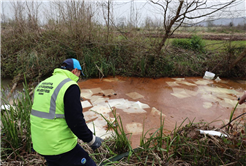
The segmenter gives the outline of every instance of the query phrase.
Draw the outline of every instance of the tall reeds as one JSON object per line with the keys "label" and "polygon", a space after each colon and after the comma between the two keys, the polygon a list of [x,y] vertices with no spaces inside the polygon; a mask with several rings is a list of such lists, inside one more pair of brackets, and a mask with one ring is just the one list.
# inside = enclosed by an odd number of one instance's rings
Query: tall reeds
{"label": "tall reeds", "polygon": [[2,104],[3,110],[0,112],[2,113],[1,120],[2,124],[1,141],[2,139],[1,157],[3,160],[14,159],[21,159],[24,161],[22,154],[27,153],[31,153],[32,141],[31,143],[30,121],[30,113],[32,105],[32,101],[30,96],[29,93],[29,89],[26,81],[24,84],[23,82],[24,92],[19,92],[18,97],[14,99],[13,100],[13,104],[10,104],[9,100],[7,100],[5,92],[2,89]]}

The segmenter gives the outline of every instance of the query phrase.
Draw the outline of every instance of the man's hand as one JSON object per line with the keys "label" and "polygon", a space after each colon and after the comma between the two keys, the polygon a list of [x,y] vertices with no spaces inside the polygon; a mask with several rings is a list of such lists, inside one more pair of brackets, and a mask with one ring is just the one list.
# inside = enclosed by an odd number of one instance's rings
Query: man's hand
{"label": "man's hand", "polygon": [[240,96],[238,103],[240,104],[244,104],[242,103],[246,102],[246,90],[241,98]]}
{"label": "man's hand", "polygon": [[95,150],[100,147],[103,140],[104,139],[99,138],[101,137],[97,137],[96,136],[95,141],[92,145],[89,146],[94,150]]}

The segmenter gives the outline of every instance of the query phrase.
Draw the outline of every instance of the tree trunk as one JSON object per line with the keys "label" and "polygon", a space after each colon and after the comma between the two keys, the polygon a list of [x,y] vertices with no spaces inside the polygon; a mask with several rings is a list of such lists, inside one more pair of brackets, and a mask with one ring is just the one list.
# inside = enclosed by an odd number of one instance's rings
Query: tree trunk
{"label": "tree trunk", "polygon": [[241,60],[245,57],[246,57],[246,49],[245,49],[236,60],[232,63],[231,64],[229,67],[229,71],[230,70]]}
{"label": "tree trunk", "polygon": [[165,44],[165,43],[169,36],[167,31],[161,41],[157,50],[157,54],[160,55],[161,53],[162,48]]}

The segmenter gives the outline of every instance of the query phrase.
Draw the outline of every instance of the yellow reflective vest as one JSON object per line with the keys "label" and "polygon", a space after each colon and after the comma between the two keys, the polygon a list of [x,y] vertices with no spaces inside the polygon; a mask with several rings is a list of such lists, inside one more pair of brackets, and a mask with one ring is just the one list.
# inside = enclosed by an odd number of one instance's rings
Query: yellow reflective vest
{"label": "yellow reflective vest", "polygon": [[42,155],[56,155],[61,154],[67,152],[71,150],[76,146],[77,142],[77,137],[73,133],[68,126],[64,117],[64,97],[65,93],[69,86],[74,84],[78,85],[76,82],[79,78],[71,72],[67,70],[59,69],[55,69],[52,76],[41,82],[35,89],[32,109],[30,117],[31,125],[31,134],[33,145],[35,151]]}

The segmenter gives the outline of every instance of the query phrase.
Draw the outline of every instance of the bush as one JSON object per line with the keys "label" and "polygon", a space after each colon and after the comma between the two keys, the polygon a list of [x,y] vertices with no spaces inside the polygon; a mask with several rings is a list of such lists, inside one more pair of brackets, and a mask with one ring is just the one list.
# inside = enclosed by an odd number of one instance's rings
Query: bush
{"label": "bush", "polygon": [[186,49],[191,49],[191,43],[190,39],[174,39],[172,42],[172,46]]}
{"label": "bush", "polygon": [[194,51],[205,52],[205,49],[204,48],[205,44],[202,39],[202,38],[196,35],[193,35],[191,39],[191,49],[196,50]]}
{"label": "bush", "polygon": [[204,45],[205,47],[205,44],[202,39],[202,38],[196,35],[194,35],[190,38],[192,39],[174,39],[172,42],[172,46],[177,47],[179,47],[185,49],[189,49],[200,52],[205,52]]}

